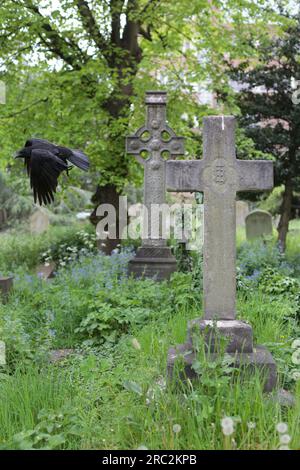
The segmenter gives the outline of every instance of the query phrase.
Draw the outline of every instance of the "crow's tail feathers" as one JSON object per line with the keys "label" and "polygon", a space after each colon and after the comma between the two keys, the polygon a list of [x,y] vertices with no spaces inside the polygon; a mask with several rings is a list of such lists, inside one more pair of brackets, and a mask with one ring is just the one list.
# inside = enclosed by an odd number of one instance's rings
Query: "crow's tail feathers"
{"label": "crow's tail feathers", "polygon": [[89,162],[88,158],[84,153],[79,150],[73,150],[72,148],[72,155],[70,156],[68,156],[68,160],[74,165],[85,171],[88,171],[89,167]]}

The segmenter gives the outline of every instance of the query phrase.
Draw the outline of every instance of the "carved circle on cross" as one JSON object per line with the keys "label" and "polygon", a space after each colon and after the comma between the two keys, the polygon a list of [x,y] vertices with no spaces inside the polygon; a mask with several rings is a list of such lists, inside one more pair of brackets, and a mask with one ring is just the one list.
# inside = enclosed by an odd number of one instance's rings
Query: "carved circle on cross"
{"label": "carved circle on cross", "polygon": [[151,122],[151,127],[154,129],[159,129],[160,125],[161,125],[161,121],[154,119]]}
{"label": "carved circle on cross", "polygon": [[149,164],[152,170],[159,170],[161,167],[161,162],[154,160],[153,160],[149,162]]}
{"label": "carved circle on cross", "polygon": [[134,150],[138,150],[139,148],[139,143],[137,141],[133,141],[131,144],[131,149]]}
{"label": "carved circle on cross", "polygon": [[181,147],[180,143],[178,142],[174,142],[172,145],[172,150],[175,151],[179,151]]}
{"label": "carved circle on cross", "polygon": [[154,151],[156,151],[160,150],[161,146],[161,142],[157,139],[153,139],[150,144],[150,149]]}

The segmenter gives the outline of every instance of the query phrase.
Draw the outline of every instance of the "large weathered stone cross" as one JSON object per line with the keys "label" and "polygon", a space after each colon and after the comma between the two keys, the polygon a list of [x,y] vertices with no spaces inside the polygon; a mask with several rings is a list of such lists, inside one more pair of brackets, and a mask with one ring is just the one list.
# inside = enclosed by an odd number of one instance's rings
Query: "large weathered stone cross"
{"label": "large weathered stone cross", "polygon": [[214,116],[204,118],[203,143],[203,150],[204,154],[202,160],[168,161],[166,165],[166,180],[167,190],[183,192],[199,191],[204,193],[204,261],[203,259],[204,309],[205,319],[216,319],[233,320],[236,316],[236,219],[235,213],[236,205],[235,200],[237,191],[258,191],[271,189],[273,185],[273,163],[269,161],[247,160],[237,160],[235,152],[235,119],[231,116]]}
{"label": "large weathered stone cross", "polygon": [[[158,246],[164,246],[167,241],[159,237],[151,238],[151,230],[158,232],[161,236],[161,228],[159,211],[153,211],[151,215],[151,207],[165,203],[166,192],[165,179],[165,162],[162,153],[166,151],[172,156],[184,154],[184,138],[176,136],[173,130],[167,125],[166,116],[166,92],[156,91],[146,92],[146,97],[145,102],[147,107],[146,116],[146,124],[137,130],[134,136],[127,137],[126,142],[126,149],[127,153],[135,155],[137,159],[144,167],[144,204],[147,210],[146,214],[147,220],[144,219],[147,229],[143,237],[143,245]],[[147,159],[143,159],[141,155],[142,151],[146,151],[150,154]]]}

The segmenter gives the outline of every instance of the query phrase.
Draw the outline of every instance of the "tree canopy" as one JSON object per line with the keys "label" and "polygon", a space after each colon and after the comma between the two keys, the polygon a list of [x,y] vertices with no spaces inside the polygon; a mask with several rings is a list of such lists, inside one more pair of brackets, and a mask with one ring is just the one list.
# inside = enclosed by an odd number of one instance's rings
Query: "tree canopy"
{"label": "tree canopy", "polygon": [[241,111],[240,122],[246,131],[246,135],[255,142],[257,149],[272,155],[275,159],[275,186],[284,185],[283,203],[281,209],[281,217],[278,228],[279,234],[279,240],[283,249],[285,248],[288,223],[291,217],[293,192],[300,188],[300,113],[299,100],[293,98],[294,91],[293,84],[300,76],[300,17],[291,18],[292,22],[280,36],[270,28],[269,41],[259,44],[257,48],[259,55],[255,60],[242,61],[232,69],[231,77],[244,86],[236,96],[237,103]]}

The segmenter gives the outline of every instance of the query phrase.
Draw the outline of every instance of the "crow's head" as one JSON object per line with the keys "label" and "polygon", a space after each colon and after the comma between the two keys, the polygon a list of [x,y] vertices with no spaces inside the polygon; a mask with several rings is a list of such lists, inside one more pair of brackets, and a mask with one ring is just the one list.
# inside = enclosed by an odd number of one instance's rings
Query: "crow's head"
{"label": "crow's head", "polygon": [[26,158],[30,157],[31,153],[31,148],[27,147],[25,147],[16,152],[16,155],[15,153],[14,158]]}

